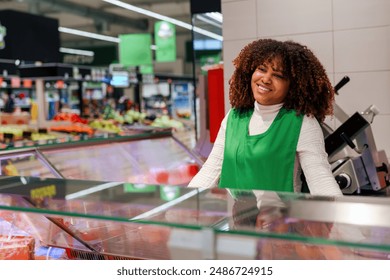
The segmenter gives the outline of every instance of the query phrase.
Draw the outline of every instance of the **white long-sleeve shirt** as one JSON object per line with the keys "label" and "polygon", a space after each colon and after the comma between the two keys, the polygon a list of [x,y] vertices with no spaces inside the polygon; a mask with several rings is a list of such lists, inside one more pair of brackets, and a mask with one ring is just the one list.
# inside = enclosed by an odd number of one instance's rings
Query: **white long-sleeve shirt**
{"label": "white long-sleeve shirt", "polygon": [[[323,132],[317,120],[312,117],[304,116],[300,134],[298,141],[294,167],[294,192],[301,192],[301,185],[300,174],[302,169],[305,175],[307,183],[309,187],[311,195],[336,196],[341,196],[343,195],[339,187],[332,174],[328,160],[328,156],[325,150]],[[224,151],[226,126],[229,112],[223,120],[212,150],[208,158],[201,169],[188,185],[188,187],[208,188],[217,187],[221,173]],[[266,131],[270,126],[283,104],[278,104],[269,106],[265,106],[255,102],[254,112],[249,123],[249,135],[255,135],[260,134]],[[260,195],[264,200],[264,191],[255,190],[254,192],[259,199]],[[271,191],[269,195],[273,196]]]}

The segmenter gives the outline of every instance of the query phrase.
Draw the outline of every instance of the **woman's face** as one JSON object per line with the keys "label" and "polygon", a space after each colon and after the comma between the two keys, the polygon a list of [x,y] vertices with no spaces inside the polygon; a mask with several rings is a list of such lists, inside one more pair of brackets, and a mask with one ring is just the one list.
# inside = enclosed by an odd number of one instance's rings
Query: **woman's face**
{"label": "woman's face", "polygon": [[259,65],[252,75],[251,86],[254,98],[257,102],[263,105],[271,105],[278,104],[283,102],[289,90],[290,81],[288,79],[284,74],[283,68],[279,58],[274,58],[271,62],[267,62],[261,65]]}

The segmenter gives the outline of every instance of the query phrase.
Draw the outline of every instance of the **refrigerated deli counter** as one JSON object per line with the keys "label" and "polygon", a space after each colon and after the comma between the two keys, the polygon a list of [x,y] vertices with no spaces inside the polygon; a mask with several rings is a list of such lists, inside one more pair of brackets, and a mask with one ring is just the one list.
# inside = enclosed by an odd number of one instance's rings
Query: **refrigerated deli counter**
{"label": "refrigerated deli counter", "polygon": [[142,183],[180,185],[186,185],[197,172],[203,161],[196,156],[183,142],[173,135],[172,129],[149,127],[144,126],[127,131],[126,135],[117,136],[103,135],[99,137],[89,137],[85,135],[75,135],[48,141],[44,143],[34,143],[30,146],[17,147],[0,150],[1,175],[26,176],[45,178],[57,178],[131,182]]}
{"label": "refrigerated deli counter", "polygon": [[[195,189],[169,185],[136,184],[125,182],[79,180],[17,176],[1,176],[0,184],[0,259],[121,259],[128,260],[151,259],[390,259],[390,200],[386,197],[345,196],[338,198],[319,197],[302,194],[271,193],[264,196],[260,210],[250,192],[232,196],[230,190],[212,189]],[[266,203],[276,197],[279,203]]]}

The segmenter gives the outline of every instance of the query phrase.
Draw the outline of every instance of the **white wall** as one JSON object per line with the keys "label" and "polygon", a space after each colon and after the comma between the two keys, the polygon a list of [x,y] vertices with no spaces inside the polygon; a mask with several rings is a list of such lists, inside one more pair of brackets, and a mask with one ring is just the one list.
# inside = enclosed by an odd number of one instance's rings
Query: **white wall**
{"label": "white wall", "polygon": [[[390,1],[386,0],[222,0],[223,26],[223,32],[224,42],[223,49],[225,92],[226,101],[228,100],[228,87],[227,82],[233,71],[232,61],[244,45],[258,38],[292,39],[308,46],[317,55],[324,65],[334,86],[345,74],[352,79],[340,90],[335,102],[349,115],[358,111],[362,111],[373,104],[379,109],[380,113],[374,120],[372,127],[376,144],[378,150],[384,150],[390,159]],[[335,128],[339,124],[334,120],[329,122]],[[225,101],[226,111],[229,107],[229,102]]]}

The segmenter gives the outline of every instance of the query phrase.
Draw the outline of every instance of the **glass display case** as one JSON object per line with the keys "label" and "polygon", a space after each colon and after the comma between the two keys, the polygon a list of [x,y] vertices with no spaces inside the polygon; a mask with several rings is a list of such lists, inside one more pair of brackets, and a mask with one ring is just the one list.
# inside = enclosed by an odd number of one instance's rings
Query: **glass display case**
{"label": "glass display case", "polygon": [[91,138],[80,136],[67,142],[59,143],[53,141],[36,147],[28,147],[11,149],[0,151],[0,158],[3,175],[15,175],[48,178],[58,178],[129,182],[151,184],[186,185],[196,173],[202,161],[178,139],[174,137],[170,129],[162,129],[150,127],[141,127],[126,131],[124,136],[110,137],[104,134],[99,138]]}
{"label": "glass display case", "polygon": [[[385,197],[352,197],[328,198],[300,194],[268,193],[261,198],[261,208],[252,194],[241,194],[233,199],[229,190],[217,189],[195,189],[165,185],[151,185],[146,189],[142,185],[119,182],[108,182],[11,176],[2,176],[0,180],[0,255],[1,259],[29,258],[60,259],[388,259],[390,255],[390,221],[387,215],[390,209],[389,199]],[[45,254],[39,254],[42,250],[46,248]]]}

